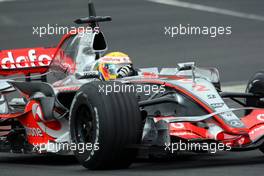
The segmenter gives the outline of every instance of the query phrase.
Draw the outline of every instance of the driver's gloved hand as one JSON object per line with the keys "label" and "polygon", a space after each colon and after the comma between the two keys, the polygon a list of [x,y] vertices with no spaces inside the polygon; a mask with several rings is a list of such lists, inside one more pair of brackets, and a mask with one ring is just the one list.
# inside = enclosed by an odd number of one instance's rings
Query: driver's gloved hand
{"label": "driver's gloved hand", "polygon": [[127,65],[122,67],[118,70],[117,74],[118,73],[117,79],[118,78],[123,78],[124,77],[137,75],[137,72],[133,69],[132,65]]}

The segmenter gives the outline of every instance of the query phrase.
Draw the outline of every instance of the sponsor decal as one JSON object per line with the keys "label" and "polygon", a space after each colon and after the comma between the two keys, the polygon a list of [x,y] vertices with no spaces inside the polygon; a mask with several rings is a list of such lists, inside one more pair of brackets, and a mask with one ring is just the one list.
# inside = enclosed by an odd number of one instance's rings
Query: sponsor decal
{"label": "sponsor decal", "polygon": [[118,64],[121,63],[131,63],[131,60],[127,57],[110,57],[106,56],[101,59],[102,62],[105,62],[108,63],[106,62]]}
{"label": "sponsor decal", "polygon": [[233,117],[233,113],[229,112],[226,112],[221,114],[226,116],[225,117],[229,118],[232,117]]}
{"label": "sponsor decal", "polygon": [[208,94],[207,97],[209,99],[216,99],[216,95],[212,94]]}
{"label": "sponsor decal", "polygon": [[[35,49],[30,49],[26,52],[22,50],[20,51],[8,51],[0,53],[1,54],[0,63],[0,68],[3,69],[17,69],[21,68],[38,67],[48,66],[50,63],[52,59],[51,56],[50,56],[46,54],[37,54]],[[17,54],[20,53],[20,55]]]}
{"label": "sponsor decal", "polygon": [[26,132],[28,136],[37,137],[42,137],[43,136],[42,131],[38,128],[32,128],[26,127],[25,130],[26,128]]}
{"label": "sponsor decal", "polygon": [[230,123],[229,124],[234,127],[243,127],[243,124],[238,120],[232,120],[228,122]]}
{"label": "sponsor decal", "polygon": [[212,106],[214,108],[220,108],[224,106],[224,103],[213,103],[209,105]]}

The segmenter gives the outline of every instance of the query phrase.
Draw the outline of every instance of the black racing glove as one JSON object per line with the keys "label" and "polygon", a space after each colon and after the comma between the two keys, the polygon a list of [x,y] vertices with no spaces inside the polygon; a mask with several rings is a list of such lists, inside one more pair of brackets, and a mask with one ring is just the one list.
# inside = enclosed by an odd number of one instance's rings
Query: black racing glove
{"label": "black racing glove", "polygon": [[117,71],[118,75],[117,77],[120,78],[131,76],[133,76],[137,75],[137,72],[133,69],[132,65],[127,65],[122,67]]}

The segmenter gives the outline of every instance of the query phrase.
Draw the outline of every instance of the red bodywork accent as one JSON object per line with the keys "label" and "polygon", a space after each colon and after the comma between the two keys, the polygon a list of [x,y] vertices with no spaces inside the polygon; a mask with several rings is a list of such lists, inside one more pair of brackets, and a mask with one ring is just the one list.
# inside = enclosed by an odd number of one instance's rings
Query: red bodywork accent
{"label": "red bodywork accent", "polygon": [[242,121],[246,126],[249,130],[249,133],[248,133],[251,139],[255,141],[256,140],[263,136],[264,132],[264,110],[260,109],[255,109],[257,110],[254,110],[249,114],[241,119]]}
{"label": "red bodywork accent", "polygon": [[34,73],[45,73],[48,69],[48,67],[52,60],[54,54],[56,50],[55,48],[27,48],[23,49],[19,49],[7,50],[0,51],[0,75],[5,76],[9,76],[15,74],[22,74],[26,75]]}
{"label": "red bodywork accent", "polygon": [[[62,127],[59,121],[55,121],[55,120],[47,122],[43,121],[41,117],[43,117],[42,111],[40,106],[37,101],[33,100],[29,102],[25,108],[25,109],[24,113],[8,114],[1,114],[0,117],[1,119],[6,118],[4,119],[10,118],[14,118],[16,119],[25,127],[27,135],[27,140],[29,144],[35,145],[46,144],[55,140],[56,138],[53,137],[49,134],[48,134],[46,129],[51,129],[57,131],[59,131]],[[33,105],[38,106],[39,106],[39,109],[35,109],[36,112],[33,112]],[[44,126],[45,127],[39,125],[41,122]]]}
{"label": "red bodywork accent", "polygon": [[17,119],[21,122],[21,124],[27,129],[37,129],[41,130],[41,134],[43,135],[31,135],[27,134],[27,139],[30,144],[34,144],[35,145],[39,144],[48,143],[48,141],[54,141],[54,138],[53,138],[46,134],[45,130],[40,128],[38,124],[41,120],[35,114],[35,118],[32,111],[32,107],[34,104],[38,104],[38,102],[34,101],[30,101],[32,102],[29,102],[26,108],[26,110],[31,112],[26,117]]}
{"label": "red bodywork accent", "polygon": [[[63,44],[70,36],[75,35],[79,32],[83,30],[81,29],[77,29],[79,30],[74,30],[69,32],[69,33],[64,35],[60,41],[57,47],[53,48],[45,48],[41,47],[35,48],[13,49],[9,50],[4,50],[0,51],[0,75],[3,76],[8,76],[16,74],[20,74],[27,75],[31,74],[38,73],[42,74],[48,71],[50,63],[53,61],[54,57],[57,53],[61,51],[61,49],[60,49]],[[67,62],[67,59],[63,58],[65,59],[65,64],[69,65],[74,68],[73,69],[69,71],[74,71],[75,65],[71,62]]]}
{"label": "red bodywork accent", "polygon": [[[19,118],[18,119],[21,123],[26,129],[29,129],[29,131],[27,131],[27,139],[29,143],[33,145],[46,144],[50,141],[54,141],[56,139],[46,133],[46,130],[42,128],[39,124],[40,123],[42,123],[46,125],[46,126],[55,130],[59,130],[61,127],[61,125],[57,122],[43,122],[41,116],[43,116],[41,108],[40,109],[39,111],[36,109],[35,108],[36,112],[33,112],[32,109],[33,105],[37,105],[40,107],[40,106],[37,101],[33,100],[26,105],[25,111],[26,111],[30,112]],[[34,133],[30,132],[30,130],[34,130],[40,133]]]}

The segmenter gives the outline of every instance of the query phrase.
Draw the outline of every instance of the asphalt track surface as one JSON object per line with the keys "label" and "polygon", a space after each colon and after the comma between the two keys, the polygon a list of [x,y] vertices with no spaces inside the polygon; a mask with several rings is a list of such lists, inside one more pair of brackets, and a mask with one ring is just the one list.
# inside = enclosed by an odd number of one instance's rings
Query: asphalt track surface
{"label": "asphalt track surface", "polygon": [[[221,14],[168,5],[141,0],[96,0],[97,13],[101,15],[111,15],[114,21],[108,24],[101,25],[107,37],[110,51],[118,50],[126,51],[133,59],[136,66],[141,67],[157,66],[161,67],[172,66],[179,62],[195,60],[199,66],[215,66],[220,69],[222,81],[228,83],[244,82],[249,79],[252,73],[264,68],[264,21],[242,18]],[[264,155],[258,151],[238,153],[222,153],[215,155],[184,155],[172,162],[149,162],[145,160],[136,162],[128,170],[104,171],[88,171],[81,167],[73,157],[65,156],[31,156],[4,154],[0,154],[0,176],[8,176],[25,175],[29,176],[92,175],[169,175],[204,175],[260,175],[264,170]],[[45,36],[41,38],[33,34],[32,26],[47,26],[47,24],[72,26],[73,19],[87,15],[86,0],[16,0],[8,2],[0,0],[0,49],[22,48],[40,46],[56,46],[61,36]],[[188,24],[200,26],[232,26],[232,35],[213,38],[206,36],[184,36],[172,38],[164,34],[164,26],[175,26],[180,24]],[[208,6],[262,16],[264,16],[264,1],[256,0],[186,0],[191,4],[196,3]]]}

